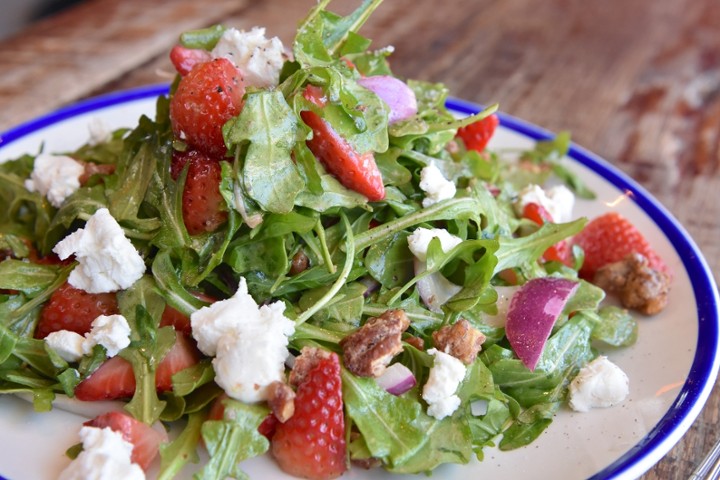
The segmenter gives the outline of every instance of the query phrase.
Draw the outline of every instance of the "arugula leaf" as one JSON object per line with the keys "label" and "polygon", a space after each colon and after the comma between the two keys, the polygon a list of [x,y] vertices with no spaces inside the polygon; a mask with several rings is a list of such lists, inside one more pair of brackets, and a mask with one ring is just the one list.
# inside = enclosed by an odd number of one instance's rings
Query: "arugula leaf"
{"label": "arugula leaf", "polygon": [[242,177],[237,180],[243,183],[244,191],[266,211],[276,213],[289,213],[292,209],[295,198],[303,187],[302,179],[290,155],[292,150],[298,139],[297,118],[280,91],[261,91],[246,95],[241,113],[236,119],[232,120],[223,128],[226,141],[230,149],[242,146],[245,151],[242,170]]}

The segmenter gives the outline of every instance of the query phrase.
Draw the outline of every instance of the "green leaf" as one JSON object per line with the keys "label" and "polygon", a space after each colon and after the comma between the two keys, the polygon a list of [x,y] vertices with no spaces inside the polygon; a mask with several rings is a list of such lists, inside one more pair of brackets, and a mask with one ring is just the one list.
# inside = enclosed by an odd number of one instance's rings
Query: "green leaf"
{"label": "green leaf", "polygon": [[247,194],[266,211],[277,213],[287,213],[292,210],[296,196],[303,189],[303,181],[291,157],[291,153],[297,140],[298,127],[297,118],[280,91],[262,91],[246,95],[242,111],[239,116],[224,127],[224,133],[229,149],[241,144],[246,148],[241,181]]}
{"label": "green leaf", "polygon": [[188,462],[195,463],[199,463],[199,457],[197,451],[198,444],[201,437],[201,429],[205,418],[205,414],[196,413],[188,415],[187,424],[180,434],[174,440],[169,443],[160,445],[161,465],[157,480],[172,480],[183,468]]}
{"label": "green leaf", "polygon": [[239,464],[242,460],[260,455],[266,452],[269,447],[269,441],[256,430],[268,414],[268,409],[264,406],[244,404],[233,400],[225,400],[225,419],[206,421],[202,426],[202,437],[211,458],[201,471],[193,477],[198,480],[223,479],[229,476],[235,478],[247,478],[246,474],[240,469]]}

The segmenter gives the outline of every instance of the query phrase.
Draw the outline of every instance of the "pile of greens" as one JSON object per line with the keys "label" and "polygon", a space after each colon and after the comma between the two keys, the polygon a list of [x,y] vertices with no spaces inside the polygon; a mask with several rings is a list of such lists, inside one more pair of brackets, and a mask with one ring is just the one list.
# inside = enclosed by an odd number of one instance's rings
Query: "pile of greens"
{"label": "pile of greens", "polygon": [[[80,226],[98,209],[107,207],[146,260],[149,272],[131,288],[118,293],[120,309],[133,328],[132,345],[120,354],[132,363],[138,387],[125,409],[144,422],[187,420],[182,434],[162,450],[161,478],[170,478],[197,456],[198,440],[202,438],[211,458],[202,470],[202,479],[243,475],[236,463],[267,451],[269,442],[256,429],[269,411],[265,406],[229,402],[234,420],[206,421],[208,406],[220,394],[209,359],[174,376],[174,391],[157,396],[154,385],[154,369],[175,338],[170,327],[157,328],[165,304],[189,315],[202,306],[198,291],[219,299],[232,296],[242,275],[257,302],[285,301],[286,315],[298,322],[290,349],[311,345],[339,352],[338,342],[368,319],[390,308],[402,308],[411,320],[410,332],[432,346],[432,331],[463,318],[488,337],[458,392],[463,404],[452,416],[439,420],[428,416],[420,394],[433,358],[408,344],[397,359],[413,371],[419,386],[397,398],[381,389],[374,381],[343,370],[343,394],[348,425],[360,434],[349,445],[351,459],[378,458],[389,472],[429,472],[442,463],[465,463],[497,441],[503,451],[530,444],[549,424],[563,404],[569,381],[579,368],[595,357],[593,341],[621,347],[636,340],[633,318],[613,307],[599,308],[605,293],[582,280],[557,324],[535,371],[529,371],[510,349],[502,328],[488,326],[483,318],[496,313],[497,286],[508,284],[500,272],[512,272],[519,282],[550,275],[574,279],[583,256],[577,251],[575,268],[539,260],[546,248],[580,231],[586,220],[540,226],[517,217],[512,206],[520,189],[526,184],[562,180],[580,196],[591,195],[560,162],[569,144],[566,134],[526,152],[475,152],[455,141],[456,130],[494,112],[494,106],[470,117],[458,119],[444,106],[448,93],[444,85],[408,80],[418,100],[418,115],[388,126],[388,108],[374,93],[356,84],[360,75],[392,75],[387,60],[389,49],[369,50],[370,41],[356,32],[381,1],[367,1],[345,18],[327,11],[323,0],[300,26],[293,46],[293,60],[285,63],[278,88],[247,91],[241,114],[224,126],[224,137],[233,156],[222,162],[221,192],[227,203],[228,222],[216,232],[189,236],[181,219],[184,174],[176,181],[169,176],[174,142],[168,116],[168,98],[158,98],[155,119],[141,117],[135,129],[115,131],[108,142],[84,146],[68,155],[81,160],[117,166],[112,175],[94,177],[56,210],[40,194],[28,192],[23,184],[33,170],[33,154],[0,164],[0,250],[6,253],[0,265],[0,392],[32,394],[37,411],[46,411],[57,394],[73,395],[74,387],[99,366],[105,356],[101,347],[73,367],[32,336],[43,304],[66,279],[72,267],[30,262],[33,248],[46,255],[58,241]],[[373,150],[386,186],[386,199],[372,203],[329,176],[304,143],[311,130],[300,121],[299,112],[311,106],[301,93],[308,84],[322,87],[330,102],[319,112],[358,152]],[[418,227],[443,228],[465,240],[446,254],[435,239],[429,246],[426,275],[438,272],[463,288],[436,314],[425,307],[414,288],[413,256],[406,245],[409,233]],[[459,187],[455,197],[423,209],[418,172],[432,162]],[[223,31],[222,27],[185,33],[180,41],[190,48],[211,48]],[[300,250],[309,257],[310,267],[295,276],[289,274],[292,257]],[[483,399],[487,413],[474,417],[470,404]]]}

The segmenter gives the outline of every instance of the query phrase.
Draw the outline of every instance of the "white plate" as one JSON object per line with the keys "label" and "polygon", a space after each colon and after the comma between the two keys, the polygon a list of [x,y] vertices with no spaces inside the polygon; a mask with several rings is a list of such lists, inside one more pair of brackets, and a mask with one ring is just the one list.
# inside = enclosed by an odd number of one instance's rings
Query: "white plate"
{"label": "white plate", "polygon": [[[452,479],[478,478],[511,479],[521,478],[546,479],[575,479],[636,478],[661,459],[689,428],[709,396],[718,372],[718,294],[713,278],[697,247],[676,220],[641,187],[604,161],[573,145],[566,164],[581,176],[598,195],[595,201],[579,201],[575,213],[591,217],[613,208],[631,220],[648,238],[675,273],[668,309],[656,317],[639,319],[639,340],[633,347],[609,352],[609,356],[629,374],[631,385],[631,396],[620,406],[578,414],[564,408],[539,439],[530,446],[510,452],[486,450],[485,461],[464,466],[447,465],[436,471],[435,478]],[[3,396],[0,400],[0,474],[10,479],[54,479],[67,462],[64,451],[78,441],[77,431],[85,418],[59,409],[46,414],[35,414],[30,404],[11,396]],[[100,117],[111,128],[134,126],[140,113],[153,114],[155,97],[168,91],[166,86],[152,86],[91,99],[14,128],[0,136],[0,161],[37,151],[43,142],[47,152],[69,150],[87,142],[89,121]],[[501,127],[493,140],[492,147],[530,147],[535,140],[552,137],[548,132],[508,116],[501,114]],[[286,478],[267,457],[246,461],[242,467],[253,478]],[[376,471],[365,471],[354,469],[343,478],[405,478]],[[452,99],[448,105],[460,114],[475,112],[479,106]]]}

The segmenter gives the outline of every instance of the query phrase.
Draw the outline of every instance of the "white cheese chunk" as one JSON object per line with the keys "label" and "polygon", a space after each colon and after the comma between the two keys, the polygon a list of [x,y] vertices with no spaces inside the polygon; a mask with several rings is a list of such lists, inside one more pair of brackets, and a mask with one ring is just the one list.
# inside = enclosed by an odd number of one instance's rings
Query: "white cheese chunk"
{"label": "white cheese chunk", "polygon": [[521,213],[525,206],[530,203],[534,203],[543,207],[550,215],[554,223],[564,223],[573,220],[573,209],[575,201],[575,196],[568,188],[563,185],[554,186],[546,191],[538,185],[531,184],[526,187],[520,192],[518,204],[519,213]]}
{"label": "white cheese chunk", "polygon": [[227,58],[241,71],[246,85],[262,88],[278,85],[280,74],[284,60],[284,48],[281,41],[277,37],[265,38],[265,28],[254,27],[248,32],[242,31],[232,28],[225,31],[211,53],[214,58]]}
{"label": "white cheese chunk", "polygon": [[64,330],[55,331],[45,337],[45,342],[67,362],[77,362],[85,355],[89,355],[95,345],[102,345],[106,350],[108,358],[113,357],[130,344],[130,338],[131,330],[126,318],[121,315],[100,315],[93,321],[91,330],[84,336],[72,331]]}
{"label": "white cheese chunk", "polygon": [[127,237],[125,237],[122,229],[106,208],[100,208],[88,220],[84,228],[79,229],[67,236],[54,247],[53,251],[63,260],[74,254],[79,263],[69,275],[68,282],[73,286],[90,293],[100,293],[111,292],[128,288],[141,278],[145,271],[145,265],[143,259]]}
{"label": "white cheese chunk", "polygon": [[244,402],[251,403],[267,400],[267,386],[276,381],[282,381],[284,377],[284,363],[289,353],[287,349],[289,338],[294,332],[294,322],[284,316],[285,304],[281,302],[258,306],[248,293],[245,279],[241,278],[238,290],[232,298],[202,308],[191,315],[191,329],[200,349],[205,354],[215,356],[213,363],[216,375],[216,382],[231,397]]}
{"label": "white cheese chunk", "polygon": [[131,329],[125,317],[117,314],[108,316],[102,315],[97,317],[92,323],[91,331],[87,333],[83,349],[85,355],[89,355],[95,345],[102,345],[107,350],[107,357],[113,357],[130,344],[130,339]]}
{"label": "white cheese chunk", "polygon": [[49,333],[44,339],[48,346],[67,362],[76,362],[80,360],[84,354],[84,349],[85,337],[73,331],[62,330]]}
{"label": "white cheese chunk", "polygon": [[59,480],[115,480],[119,479],[128,480],[143,480],[147,477],[139,465],[130,461],[133,448],[133,444],[124,440],[122,434],[114,431],[108,427],[102,428],[83,426],[80,431],[80,435],[83,445],[83,451],[60,473]]}
{"label": "white cheese chunk", "polygon": [[437,419],[441,419],[452,414],[459,406],[461,401],[456,392],[466,373],[466,367],[460,360],[448,354],[433,348],[427,351],[427,353],[434,356],[434,364],[430,371],[429,377],[423,388],[422,397],[428,404],[428,408],[427,413]]}
{"label": "white cheese chunk", "polygon": [[30,178],[24,182],[26,189],[32,192],[37,192],[46,197],[54,207],[60,208],[66,199],[80,187],[79,177],[84,173],[84,166],[79,162],[67,156],[41,154],[36,157]]}
{"label": "white cheese chunk", "polygon": [[599,356],[582,368],[576,377],[571,381],[569,389],[569,404],[571,408],[579,412],[586,412],[593,408],[606,408],[620,403],[626,399],[629,394],[629,379],[622,369],[603,356]]}
{"label": "white cheese chunk", "polygon": [[431,164],[425,167],[421,170],[419,187],[426,193],[426,197],[422,201],[422,207],[428,207],[443,200],[450,199],[454,197],[456,193],[456,186],[453,182],[445,178],[443,174],[438,167],[431,163]]}
{"label": "white cheese chunk", "polygon": [[432,239],[437,237],[440,241],[442,250],[446,253],[456,246],[462,243],[462,239],[449,233],[446,229],[437,229],[439,228],[429,229],[421,227],[415,230],[407,239],[409,248],[415,257],[419,260],[424,262],[427,258],[427,250]]}

